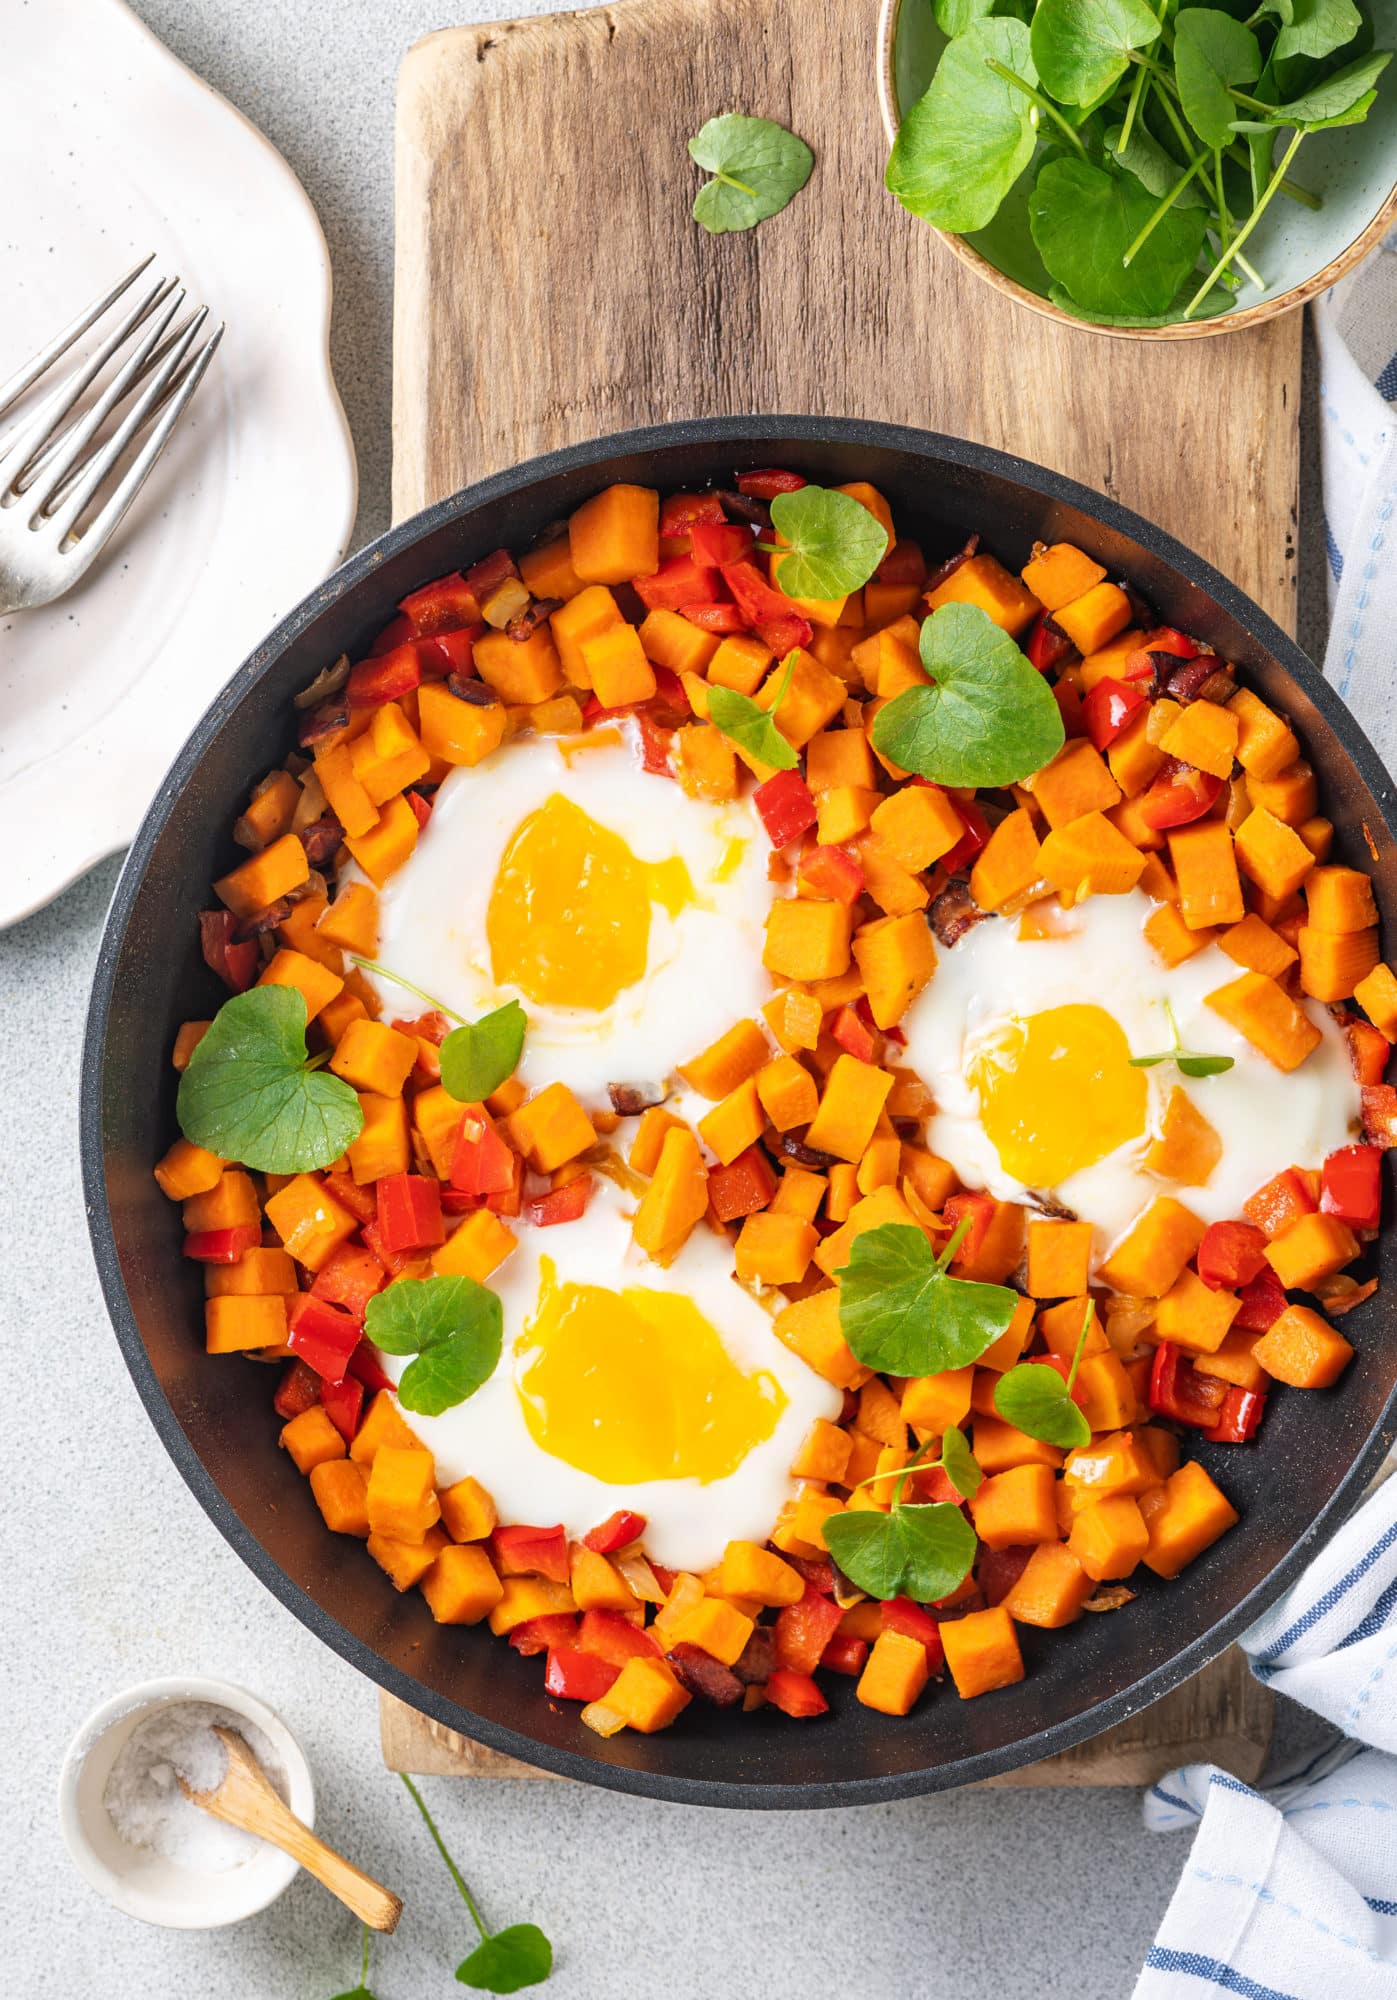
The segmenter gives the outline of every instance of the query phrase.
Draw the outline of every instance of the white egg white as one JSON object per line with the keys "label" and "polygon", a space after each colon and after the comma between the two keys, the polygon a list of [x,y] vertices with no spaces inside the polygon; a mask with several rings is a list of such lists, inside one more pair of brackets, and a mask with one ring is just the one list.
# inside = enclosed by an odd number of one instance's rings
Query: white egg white
{"label": "white egg white", "polygon": [[[620,745],[572,750],[559,739],[525,737],[507,744],[479,766],[452,771],[436,792],[433,813],[412,856],[379,893],[378,960],[469,1020],[517,998],[530,1016],[519,1076],[532,1089],[561,1080],[589,1104],[604,1104],[607,1083],[663,1081],[742,1017],[757,1014],[772,986],[760,963],[770,891],[766,869],[769,845],[748,802],[710,803],[693,799],[669,778],[644,772],[630,737]],[[540,1005],[493,975],[485,918],[502,857],[519,825],[558,793],[624,840],[638,861],[683,860],[697,899],[673,917],[652,905],[647,973],[603,1011]],[[376,977],[387,1019],[417,1008],[402,988]],[[731,843],[741,842],[740,860],[731,867]]]}
{"label": "white egg white", "polygon": [[[764,1543],[782,1506],[798,1488],[788,1469],[814,1419],[837,1417],[842,1397],[775,1338],[771,1314],[734,1280],[731,1242],[700,1223],[672,1264],[664,1269],[636,1251],[629,1233],[634,1201],[601,1179],[583,1219],[547,1229],[516,1222],[519,1244],[489,1282],[503,1302],[504,1352],[495,1374],[472,1397],[436,1418],[405,1411],[406,1419],[435,1457],[438,1486],[472,1475],[492,1494],[503,1522],[564,1523],[570,1537],[579,1538],[619,1508],[631,1508],[646,1516],[645,1551],[667,1567],[701,1571],[718,1562],[729,1539],[750,1539]],[[773,1429],[728,1476],[705,1483],[693,1478],[611,1484],[543,1451],[527,1427],[517,1384],[532,1351],[526,1325],[538,1306],[541,1256],[553,1260],[559,1283],[593,1284],[618,1289],[631,1284],[687,1296],[717,1331],[731,1360],[744,1372],[765,1371],[779,1383],[787,1402]],[[395,1382],[409,1363],[385,1356],[382,1364]]]}
{"label": "white egg white", "polygon": [[[940,956],[937,971],[902,1023],[907,1036],[906,1062],[922,1076],[937,1100],[925,1143],[950,1163],[967,1186],[986,1189],[1000,1199],[1023,1200],[1032,1192],[1006,1172],[981,1121],[978,1093],[968,1079],[976,1049],[1004,1023],[1062,1005],[1096,1003],[1120,1025],[1135,1056],[1169,1048],[1172,1038],[1163,1002],[1168,1001],[1186,1049],[1234,1058],[1231,1070],[1205,1079],[1185,1079],[1171,1062],[1146,1070],[1150,1095],[1147,1134],[1066,1178],[1051,1193],[1095,1226],[1094,1255],[1098,1262],[1155,1195],[1169,1192],[1207,1222],[1241,1216],[1243,1202],[1285,1166],[1318,1167],[1328,1152],[1352,1140],[1361,1108],[1343,1033],[1326,1008],[1309,1000],[1303,1004],[1324,1038],[1298,1070],[1285,1075],[1205,1003],[1206,996],[1239,976],[1242,969],[1213,943],[1174,969],[1164,966],[1141,928],[1154,906],[1139,890],[1123,896],[1092,896],[1067,918],[1067,934],[1031,940],[1020,939],[1018,920],[994,919],[978,925]],[[1176,1084],[1188,1093],[1222,1139],[1222,1156],[1205,1186],[1177,1186],[1145,1170],[1139,1159]]]}

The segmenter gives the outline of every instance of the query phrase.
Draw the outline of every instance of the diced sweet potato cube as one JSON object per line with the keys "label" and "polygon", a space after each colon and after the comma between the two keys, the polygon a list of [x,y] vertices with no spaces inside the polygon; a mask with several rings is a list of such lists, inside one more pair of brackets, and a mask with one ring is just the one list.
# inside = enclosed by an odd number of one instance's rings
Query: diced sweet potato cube
{"label": "diced sweet potato cube", "polygon": [[1100,812],[1092,811],[1051,830],[1043,842],[1039,859],[1042,873],[1065,895],[1078,902],[1090,894],[1125,894],[1137,884],[1146,857]]}
{"label": "diced sweet potato cube", "polygon": [[1050,614],[1080,598],[1107,576],[1105,568],[1072,544],[1066,542],[1036,548],[1033,556],[1020,573],[1024,583]]}
{"label": "diced sweet potato cube", "polygon": [[649,612],[639,627],[639,638],[647,658],[677,674],[688,672],[703,674],[723,643],[718,635],[705,632],[672,610],[658,607]]}
{"label": "diced sweet potato cube", "polygon": [[651,1182],[638,1207],[631,1227],[635,1243],[652,1257],[664,1262],[676,1254],[707,1210],[707,1174],[697,1140],[687,1128],[679,1124],[666,1132]]}
{"label": "diced sweet potato cube", "polygon": [[628,1660],[605,1696],[604,1707],[621,1716],[626,1725],[642,1733],[653,1733],[670,1725],[689,1703],[690,1698],[668,1666],[657,1658],[638,1657]]}
{"label": "diced sweet potato cube", "polygon": [[972,867],[970,877],[971,894],[980,909],[996,912],[1044,879],[1040,846],[1031,815],[1021,808],[1009,815],[995,827]]}
{"label": "diced sweet potato cube", "polygon": [[1177,1084],[1171,1091],[1164,1110],[1159,1133],[1144,1150],[1143,1163],[1149,1171],[1183,1186],[1205,1186],[1222,1156],[1222,1142],[1215,1128],[1183,1087]]}
{"label": "diced sweet potato cube", "polygon": [[1242,872],[1268,894],[1278,899],[1289,898],[1314,869],[1314,856],[1296,831],[1263,807],[1254,807],[1236,831],[1235,841],[1236,861]]}
{"label": "diced sweet potato cube", "polygon": [[698,1133],[723,1166],[729,1165],[760,1138],[765,1126],[765,1113],[759,1100],[755,1076],[749,1076],[698,1121]]}
{"label": "diced sweet potato cube", "polygon": [[765,1061],[756,1073],[756,1089],[762,1108],[774,1127],[781,1132],[808,1125],[816,1114],[819,1100],[818,1086],[808,1070],[792,1055],[785,1055],[774,1061]]}
{"label": "diced sweet potato cube", "polygon": [[743,1222],[734,1249],[734,1260],[737,1276],[744,1281],[776,1286],[798,1284],[805,1275],[820,1237],[813,1224],[797,1215],[768,1210],[747,1215]]}
{"label": "diced sweet potato cube", "polygon": [[1003,1472],[1017,1466],[1038,1464],[1056,1468],[1062,1464],[1063,1454],[1059,1448],[1019,1430],[998,1417],[977,1413],[973,1419],[972,1434],[974,1455],[987,1477]]}
{"label": "diced sweet potato cube", "polygon": [[1169,1291],[1201,1242],[1206,1224],[1183,1205],[1166,1195],[1155,1198],[1113,1249],[1099,1270],[1102,1281],[1116,1291],[1143,1298],[1159,1298]]}
{"label": "diced sweet potato cube", "polygon": [[1130,1373],[1113,1350],[1085,1357],[1080,1366],[1074,1393],[1092,1432],[1113,1431],[1135,1420],[1138,1410],[1138,1401]]}
{"label": "diced sweet potato cube", "polygon": [[769,1206],[772,1212],[796,1214],[808,1221],[814,1222],[825,1196],[827,1184],[825,1176],[795,1165],[788,1165],[782,1173]]}
{"label": "diced sweet potato cube", "polygon": [[1020,1360],[1033,1326],[1033,1300],[1021,1297],[1016,1306],[1009,1326],[980,1357],[979,1368],[997,1373],[1005,1373]]}
{"label": "diced sweet potato cube", "polygon": [[1290,1305],[1252,1347],[1253,1359],[1273,1378],[1296,1388],[1321,1388],[1333,1385],[1354,1353],[1351,1345],[1320,1313],[1301,1305]]}
{"label": "diced sweet potato cube", "polygon": [[1091,1223],[1032,1219],[1027,1226],[1028,1290],[1035,1299],[1053,1299],[1084,1296],[1087,1290],[1093,1230]]}
{"label": "diced sweet potato cube", "polygon": [[439,1499],[442,1520],[453,1541],[463,1543],[482,1541],[492,1532],[498,1522],[498,1514],[492,1497],[472,1476],[465,1476],[440,1492]]}
{"label": "diced sweet potato cube", "polygon": [[1160,902],[1143,924],[1143,933],[1164,963],[1171,967],[1183,963],[1213,941],[1214,933],[1209,929],[1191,930],[1174,902]]}
{"label": "diced sweet potato cube", "polygon": [[1097,1581],[1115,1580],[1129,1576],[1147,1552],[1151,1538],[1136,1498],[1118,1493],[1094,1502],[1082,1510],[1074,1521],[1067,1545],[1088,1575]]}
{"label": "diced sweet potato cube", "polygon": [[1017,636],[1037,614],[1041,606],[1033,593],[990,554],[976,554],[961,564],[927,595],[926,602],[933,611],[946,604],[959,602],[975,605],[1012,636]]}
{"label": "diced sweet potato cube", "polygon": [[206,1265],[204,1274],[205,1292],[208,1297],[231,1295],[246,1296],[293,1295],[299,1288],[294,1262],[284,1250],[257,1248],[249,1249],[234,1265]]}
{"label": "diced sweet potato cube", "polygon": [[595,1145],[597,1134],[584,1109],[568,1086],[557,1081],[520,1105],[508,1120],[509,1137],[535,1171],[549,1174]]}
{"label": "diced sweet potato cube", "polygon": [[988,1548],[999,1549],[1059,1540],[1054,1492],[1056,1481],[1053,1469],[1044,1465],[1021,1465],[984,1480],[970,1500],[970,1510],[977,1535]]}
{"label": "diced sweet potato cube", "polygon": [[731,1666],[741,1654],[754,1628],[756,1622],[719,1597],[704,1597],[677,1620],[667,1635],[667,1645],[695,1644],[726,1666]]}
{"label": "diced sweet potato cube", "polygon": [[936,967],[936,950],[929,927],[919,913],[885,917],[861,925],[853,935],[852,954],[860,972],[875,1024],[883,1031],[897,1024],[914,998],[927,985]]}
{"label": "diced sweet potato cube", "polygon": [[712,801],[726,801],[736,797],[738,789],[736,757],[732,744],[716,728],[704,723],[686,724],[676,732],[674,740],[674,767],[680,786],[689,796]]}
{"label": "diced sweet potato cube", "polygon": [[397,1591],[403,1592],[421,1582],[448,1545],[447,1538],[439,1527],[433,1527],[422,1540],[415,1542],[401,1542],[387,1536],[370,1534],[366,1544],[368,1552],[386,1573]]}
{"label": "diced sweet potato cube", "polygon": [[1242,967],[1279,980],[1289,967],[1297,962],[1298,953],[1256,913],[1248,912],[1240,922],[1227,930],[1217,941],[1221,950]]}
{"label": "diced sweet potato cube", "polygon": [[893,1082],[887,1072],[842,1052],[829,1071],[816,1116],[807,1131],[806,1144],[848,1162],[858,1162],[870,1142]]}
{"label": "diced sweet potato cube", "polygon": [[741,1084],[754,1075],[769,1061],[770,1051],[766,1038],[756,1021],[745,1019],[738,1022],[699,1055],[678,1066],[680,1075],[701,1095],[715,1102],[726,1097]]}
{"label": "diced sweet potato cube", "polygon": [[1227,705],[1240,723],[1236,757],[1249,777],[1263,782],[1276,776],[1296,761],[1299,755],[1299,745],[1289,726],[1249,688],[1240,686]]}
{"label": "diced sweet potato cube", "polygon": [[1232,772],[1240,732],[1239,718],[1229,707],[1206,701],[1196,701],[1183,707],[1161,739],[1159,747],[1168,755],[1219,778],[1228,778]]}
{"label": "diced sweet potato cube", "polygon": [[965,824],[951,799],[939,787],[931,785],[904,785],[875,808],[870,825],[900,864],[912,872],[920,872],[951,850],[964,836]]}
{"label": "diced sweet potato cube", "polygon": [[1360,983],[1371,973],[1379,961],[1378,931],[1376,925],[1364,930],[1336,933],[1302,925],[1297,935],[1300,964],[1299,973],[1301,989],[1309,996],[1326,1003],[1334,1003],[1351,997]]}
{"label": "diced sweet potato cube", "polygon": [[1313,868],[1306,883],[1307,923],[1315,931],[1337,934],[1360,932],[1379,922],[1370,877],[1355,869],[1335,865]]}
{"label": "diced sweet potato cube", "polygon": [[318,1272],[341,1245],[358,1230],[358,1218],[335,1199],[316,1175],[302,1174],[294,1177],[265,1203],[266,1216],[290,1254],[312,1271]]}
{"label": "diced sweet potato cube", "polygon": [[1369,1018],[1389,1042],[1397,1041],[1397,976],[1386,963],[1379,961],[1366,976],[1355,984],[1353,997]]}
{"label": "diced sweet potato cube", "polygon": [[331,1071],[352,1084],[355,1089],[389,1097],[401,1095],[404,1085],[416,1062],[418,1051],[415,1039],[384,1024],[366,1019],[351,1022],[328,1063]]}
{"label": "diced sweet potato cube", "polygon": [[847,1470],[852,1444],[849,1433],[825,1419],[818,1418],[813,1421],[790,1468],[794,1477],[842,1484]]}
{"label": "diced sweet potato cube", "polygon": [[1067,1544],[1046,1541],[1035,1547],[1025,1568],[1002,1601],[1002,1607],[1014,1621],[1054,1630],[1074,1622],[1081,1614],[1082,1608],[1096,1586]]}
{"label": "diced sweet potato cube", "polygon": [[[315,1466],[332,1460],[345,1458],[346,1452],[345,1440],[322,1406],[316,1403],[292,1418],[282,1427],[278,1440],[281,1447],[286,1449],[302,1474],[309,1474]],[[239,1301],[218,1301],[212,1303],[233,1304]]]}
{"label": "diced sweet potato cube", "polygon": [[566,601],[578,594],[581,584],[572,566],[568,536],[564,534],[536,546],[519,557],[518,562],[521,577],[532,594],[539,599],[559,598]]}
{"label": "diced sweet potato cube", "polygon": [[521,1624],[534,1618],[575,1612],[577,1607],[569,1586],[541,1575],[524,1574],[502,1577],[503,1590],[501,1597],[489,1614],[490,1629],[497,1637],[505,1636]]}
{"label": "diced sweet potato cube", "polygon": [[346,1155],[354,1181],[361,1186],[366,1186],[389,1174],[409,1171],[412,1164],[411,1139],[407,1104],[401,1095],[387,1097],[374,1093],[360,1092],[359,1101],[364,1121],[359,1137],[350,1143]]}
{"label": "diced sweet potato cube", "polygon": [[643,1175],[652,1176],[658,1164],[665,1138],[670,1131],[687,1129],[683,1120],[673,1113],[658,1105],[649,1107],[641,1114],[628,1157],[628,1164]]}
{"label": "diced sweet potato cube", "polygon": [[930,892],[925,881],[902,866],[883,842],[871,830],[859,838],[856,844],[857,857],[864,874],[864,893],[888,916],[899,916],[924,910],[930,899]]}
{"label": "diced sweet potato cube", "polygon": [[486,1207],[466,1215],[445,1242],[432,1252],[432,1272],[438,1276],[465,1276],[483,1284],[504,1262],[517,1244],[515,1235],[499,1217]]}
{"label": "diced sweet potato cube", "polygon": [[1160,1488],[1145,1496],[1140,1507],[1148,1529],[1148,1545],[1143,1558],[1147,1567],[1162,1577],[1173,1577],[1239,1519],[1238,1514],[1200,1463],[1191,1460],[1178,1468]]}
{"label": "diced sweet potato cube", "polygon": [[615,584],[654,574],[659,565],[659,495],[652,489],[619,482],[605,489],[573,512],[567,527],[572,570],[582,583]]}
{"label": "diced sweet potato cube", "polygon": [[854,918],[852,908],[840,902],[793,898],[776,901],[768,914],[763,962],[766,969],[786,979],[801,981],[821,980],[839,976],[848,969]]}
{"label": "diced sweet potato cube", "polygon": [[349,1456],[364,1468],[370,1468],[379,1449],[386,1445],[398,1449],[420,1449],[420,1442],[399,1413],[395,1397],[389,1390],[379,1390],[372,1399],[349,1448]]}
{"label": "diced sweet potato cube", "polygon": [[368,1477],[367,1502],[370,1531],[398,1541],[420,1541],[441,1516],[434,1485],[434,1465],[431,1453],[419,1447],[409,1448],[383,1446],[375,1454]]}
{"label": "diced sweet potato cube", "polygon": [[1122,794],[1103,759],[1086,738],[1069,739],[1049,764],[1033,776],[1031,795],[1052,829],[1064,827],[1087,814],[1104,811],[1120,802]]}
{"label": "diced sweet potato cube", "polygon": [[623,623],[620,611],[610,590],[600,583],[579,590],[553,614],[550,621],[553,641],[564,673],[569,683],[576,687],[585,688],[591,685],[582,650],[583,642]]}
{"label": "diced sweet potato cube", "polygon": [[1300,1217],[1267,1244],[1265,1255],[1286,1290],[1313,1290],[1317,1283],[1341,1270],[1359,1254],[1359,1244],[1351,1228],[1337,1217],[1317,1211]]}
{"label": "diced sweet potato cube", "polygon": [[1151,740],[1149,733],[1150,708],[1140,710],[1107,750],[1107,762],[1112,776],[1128,801],[1137,798],[1151,783],[1164,763],[1164,751]]}
{"label": "diced sweet potato cube", "polygon": [[484,1550],[480,1547],[451,1544],[440,1551],[421,1585],[422,1592],[436,1621],[445,1624],[476,1624],[485,1618],[503,1598],[503,1586]]}
{"label": "diced sweet potato cube", "polygon": [[844,1339],[839,1322],[839,1288],[835,1284],[784,1305],[773,1322],[773,1331],[783,1344],[802,1359],[821,1378],[841,1388],[854,1389],[869,1378],[871,1371],[856,1360]]}
{"label": "diced sweet potato cube", "polygon": [[225,1163],[215,1154],[181,1137],[174,1142],[154,1170],[154,1178],[169,1199],[181,1202],[209,1192],[218,1186],[225,1169]]}
{"label": "diced sweet potato cube", "polygon": [[1019,1682],[1024,1676],[1023,1662],[1011,1615],[1002,1604],[987,1610],[967,1612],[963,1617],[946,1621],[940,1628],[948,1668],[959,1695],[965,1699]]}
{"label": "diced sweet potato cube", "polygon": [[291,987],[302,995],[306,1008],[307,1022],[313,1021],[325,1006],[340,992],[343,985],[343,980],[312,958],[293,950],[279,949],[258,979],[259,986],[283,985]]}
{"label": "diced sweet potato cube", "polygon": [[926,1646],[909,1634],[883,1629],[877,1635],[856,1688],[856,1697],[863,1705],[889,1715],[904,1715],[910,1712],[929,1679],[929,1664]]}
{"label": "diced sweet potato cube", "polygon": [[748,1598],[770,1608],[799,1602],[804,1593],[804,1583],[798,1572],[780,1557],[750,1541],[737,1540],[728,1542],[721,1562],[720,1581],[722,1594],[729,1598]]}
{"label": "diced sweet potato cube", "polygon": [[404,864],[415,848],[419,832],[418,819],[405,798],[400,795],[386,801],[375,825],[362,836],[346,837],[345,843],[354,859],[374,884],[380,888]]}
{"label": "diced sweet potato cube", "polygon": [[584,668],[599,700],[607,707],[620,707],[647,700],[655,693],[657,682],[636,628],[621,622],[581,641],[580,649]]}
{"label": "diced sweet potato cube", "polygon": [[1296,1069],[1322,1040],[1320,1031],[1296,1001],[1268,975],[1251,971],[1206,996],[1206,1003],[1280,1069],[1288,1072]]}
{"label": "diced sweet potato cube", "polygon": [[287,833],[214,884],[214,891],[229,910],[239,918],[249,918],[307,882],[310,871],[305,849],[295,834]]}
{"label": "diced sweet potato cube", "polygon": [[311,1491],[327,1527],[333,1532],[352,1535],[364,1540],[370,1532],[366,1501],[367,1482],[362,1467],[347,1457],[328,1457],[312,1465],[309,1474]]}
{"label": "diced sweet potato cube", "polygon": [[[799,749],[840,712],[846,697],[845,684],[801,647],[783,661],[773,665],[755,699],[758,706],[772,713],[775,724],[787,741]],[[777,708],[775,701],[790,667],[790,680]]]}
{"label": "diced sweet potato cube", "polygon": [[1159,1301],[1156,1314],[1155,1331],[1159,1339],[1169,1341],[1191,1352],[1209,1353],[1221,1346],[1240,1307],[1240,1301],[1235,1293],[1206,1286],[1193,1270],[1185,1268]]}
{"label": "diced sweet potato cube", "polygon": [[1223,821],[1202,821],[1176,829],[1169,834],[1170,856],[1179,890],[1180,912],[1188,929],[1198,929],[1241,921],[1245,909],[1231,835]]}
{"label": "diced sweet potato cube", "polygon": [[1299,758],[1264,780],[1250,770],[1247,779],[1247,789],[1253,805],[1266,807],[1288,825],[1298,827],[1315,814],[1317,803],[1317,787],[1313,769],[1305,760]]}
{"label": "diced sweet potato cube", "polygon": [[1120,586],[1103,580],[1068,604],[1060,607],[1053,614],[1055,622],[1083,655],[1095,653],[1129,625],[1131,614],[1129,598]]}

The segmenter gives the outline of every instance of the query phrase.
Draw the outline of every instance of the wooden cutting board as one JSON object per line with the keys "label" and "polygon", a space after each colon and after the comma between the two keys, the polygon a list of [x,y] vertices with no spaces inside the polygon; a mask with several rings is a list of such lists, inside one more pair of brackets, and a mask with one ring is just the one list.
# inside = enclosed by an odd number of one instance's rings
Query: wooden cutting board
{"label": "wooden cutting board", "polygon": [[[876,0],[627,0],[610,8],[439,32],[409,52],[398,84],[393,506],[400,517],[519,459],[637,424],[719,413],[794,411],[880,419],[963,435],[1057,468],[1151,517],[1215,561],[1293,632],[1301,331],[1299,314],[1246,333],[1180,343],[1108,340],[1025,312],[971,274],[882,190]],[[1271,1704],[1235,1654],[1107,1736],[1014,1777],[1020,1783],[1142,1783],[1179,1761],[1209,1755],[1248,1779],[1258,1775],[1269,1739]],[[742,235],[708,238],[688,214],[699,183],[685,144],[709,116],[729,109],[773,117],[804,136],[817,156],[812,181],[783,214]],[[394,1769],[541,1776],[468,1742],[383,1696],[384,1755]]]}

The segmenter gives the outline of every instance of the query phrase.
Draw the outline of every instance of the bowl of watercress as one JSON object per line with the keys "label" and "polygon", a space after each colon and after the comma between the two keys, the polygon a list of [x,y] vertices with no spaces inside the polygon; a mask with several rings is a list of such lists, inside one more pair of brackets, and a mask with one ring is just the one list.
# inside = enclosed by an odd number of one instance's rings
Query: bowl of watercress
{"label": "bowl of watercress", "polygon": [[1189,338],[1255,325],[1297,307],[1336,281],[1397,223],[1397,0],[1219,0],[1211,6],[1180,5],[1178,0],[882,0],[879,91],[891,146],[885,184],[906,208],[938,230],[955,254],[1000,290],[1043,315],[1131,338]]}

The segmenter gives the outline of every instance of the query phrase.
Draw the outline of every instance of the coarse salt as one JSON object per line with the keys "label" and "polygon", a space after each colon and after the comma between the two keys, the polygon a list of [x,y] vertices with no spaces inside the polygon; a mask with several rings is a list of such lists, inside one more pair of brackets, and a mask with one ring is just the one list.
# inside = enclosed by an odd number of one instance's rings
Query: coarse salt
{"label": "coarse salt", "polygon": [[103,1804],[119,1837],[127,1845],[152,1852],[194,1872],[218,1873],[243,1865],[263,1849],[264,1844],[254,1836],[214,1818],[185,1798],[179,1783],[181,1776],[194,1792],[213,1790],[225,1776],[227,1757],[213,1725],[223,1726],[241,1735],[277,1791],[285,1798],[286,1776],[273,1746],[264,1733],[239,1713],[204,1701],[166,1703],[140,1719],[118,1753],[105,1786]]}

